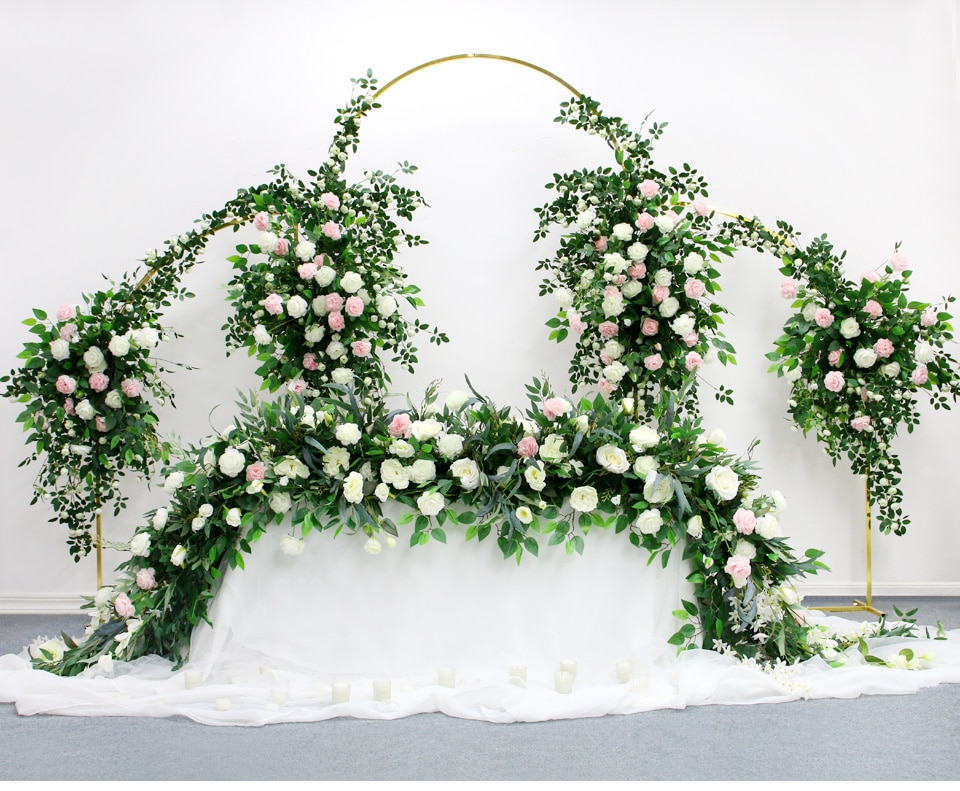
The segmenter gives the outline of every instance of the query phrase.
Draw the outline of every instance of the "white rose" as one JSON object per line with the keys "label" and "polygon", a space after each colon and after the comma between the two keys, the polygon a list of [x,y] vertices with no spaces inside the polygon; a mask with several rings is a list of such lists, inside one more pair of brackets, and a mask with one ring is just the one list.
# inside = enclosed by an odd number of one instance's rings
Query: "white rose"
{"label": "white rose", "polygon": [[739,486],[739,477],[729,466],[723,465],[718,465],[711,469],[707,474],[705,478],[706,485],[716,494],[719,499],[725,501],[733,499],[737,494]]}
{"label": "white rose", "polygon": [[341,278],[341,286],[346,293],[355,293],[363,287],[363,281],[360,275],[353,271],[347,271]]}
{"label": "white rose", "polygon": [[433,418],[429,418],[425,420],[417,420],[412,422],[410,426],[411,435],[420,442],[425,442],[437,436],[443,428],[443,425]]}
{"label": "white rose", "polygon": [[860,327],[856,319],[849,317],[840,322],[840,334],[847,339],[851,339],[860,335]]}
{"label": "white rose", "polygon": [[801,600],[799,593],[793,585],[785,582],[775,589],[781,600],[785,604],[789,606],[795,606],[799,604]]}
{"label": "white rose", "polygon": [[228,447],[220,457],[218,461],[218,465],[221,472],[228,477],[235,477],[245,469],[245,457],[240,451],[232,447]]}
{"label": "white rose", "polygon": [[305,299],[298,295],[296,295],[287,300],[285,307],[287,314],[293,318],[302,318],[306,313],[308,308],[308,304]]}
{"label": "white rose", "polygon": [[641,281],[637,280],[628,280],[621,288],[621,292],[624,297],[628,299],[631,299],[639,294],[643,289],[643,285]]}
{"label": "white rose", "polygon": [[390,491],[389,486],[385,483],[381,483],[376,486],[374,493],[375,495],[382,503],[388,500],[390,495]]}
{"label": "white rose", "polygon": [[295,247],[295,255],[302,261],[310,261],[316,254],[316,245],[311,241],[307,240],[303,240]]}
{"label": "white rose", "polygon": [[167,523],[169,513],[166,507],[158,508],[152,520],[152,524],[155,530],[161,531]]}
{"label": "white rose", "polygon": [[584,513],[592,511],[595,509],[598,503],[598,496],[594,487],[590,486],[582,486],[574,489],[570,495],[570,505],[576,511]]}
{"label": "white rose", "polygon": [[153,349],[159,344],[160,338],[159,332],[153,327],[146,326],[132,332],[131,337],[140,348]]}
{"label": "white rose", "polygon": [[377,311],[382,318],[388,318],[396,312],[398,307],[396,299],[388,295],[382,295],[377,298]]}
{"label": "white rose", "polygon": [[688,519],[687,524],[686,531],[689,536],[694,539],[698,539],[702,537],[704,527],[702,518],[700,515],[696,515]]}
{"label": "white rose", "polygon": [[57,361],[61,361],[69,357],[69,343],[65,340],[59,338],[49,343],[51,356]]}
{"label": "white rose", "polygon": [[596,218],[596,213],[592,209],[588,209],[581,212],[576,219],[576,224],[582,229],[586,229],[593,223]]}
{"label": "white rose", "polygon": [[279,477],[298,478],[305,479],[309,477],[309,468],[301,460],[288,456],[283,458],[273,466],[274,473]]}
{"label": "white rose", "polygon": [[554,434],[550,434],[545,439],[539,450],[539,455],[544,461],[556,463],[564,459],[566,456],[564,449],[564,441],[561,436]]}
{"label": "white rose", "polygon": [[612,252],[604,255],[603,260],[605,268],[614,274],[621,274],[627,269],[627,262],[620,253]]}
{"label": "white rose", "polygon": [[640,242],[636,242],[627,249],[627,254],[631,261],[638,262],[645,260],[649,251],[647,246]]}
{"label": "white rose", "polygon": [[274,491],[269,498],[269,507],[274,513],[281,514],[286,513],[292,506],[292,500],[288,493],[281,491]]}
{"label": "white rose", "polygon": [[451,465],[450,470],[451,474],[457,479],[461,487],[466,490],[474,490],[480,487],[481,481],[481,473],[476,463],[470,459],[459,459]]}
{"label": "white rose", "polygon": [[612,230],[612,235],[617,239],[621,241],[629,241],[633,235],[633,230],[630,224],[624,223],[619,223],[614,226]]}
{"label": "white rose", "polygon": [[225,521],[229,526],[236,527],[240,526],[242,522],[242,513],[241,509],[235,507],[229,509],[225,517]]}
{"label": "white rose", "polygon": [[364,484],[363,477],[359,472],[353,471],[348,474],[344,480],[343,489],[344,498],[349,502],[354,504],[359,503],[363,500],[363,488]]}
{"label": "white rose", "polygon": [[111,354],[117,357],[124,357],[130,350],[130,343],[128,337],[121,335],[114,335],[107,346]]}
{"label": "white rose", "polygon": [[193,518],[191,524],[191,530],[195,532],[199,531],[203,529],[206,523],[206,519],[202,516],[198,516]]}
{"label": "white rose", "polygon": [[656,285],[665,287],[671,285],[673,279],[673,275],[671,271],[662,267],[654,273],[654,280]]}
{"label": "white rose", "polygon": [[655,472],[660,468],[656,458],[648,455],[643,456],[638,456],[634,463],[633,468],[635,474],[639,477],[646,478],[651,472]]}
{"label": "white rose", "polygon": [[258,245],[262,253],[271,253],[275,251],[279,240],[276,234],[269,232],[263,232],[260,237]]}
{"label": "white rose", "polygon": [[755,530],[757,534],[766,539],[771,539],[783,536],[780,528],[778,519],[773,515],[769,513],[757,518],[757,522]]}
{"label": "white rose", "polygon": [[371,536],[365,543],[363,548],[368,554],[375,555],[379,554],[382,550],[382,546],[377,538]]}
{"label": "white rose", "polygon": [[254,328],[253,335],[254,341],[259,345],[266,345],[272,342],[272,336],[263,325],[259,324]]}
{"label": "white rose", "polygon": [[95,595],[94,600],[95,605],[99,608],[103,608],[113,600],[113,596],[114,590],[112,586],[106,586],[98,589]]}
{"label": "white rose", "polygon": [[166,491],[171,493],[174,492],[181,487],[184,481],[184,473],[178,470],[175,470],[166,476],[163,487]]}
{"label": "white rose", "polygon": [[383,482],[397,489],[406,489],[410,481],[407,474],[407,469],[402,463],[395,459],[388,459],[381,463],[380,468],[380,476]]}
{"label": "white rose", "polygon": [[868,368],[874,365],[877,359],[877,356],[873,349],[868,347],[866,347],[857,349],[853,356],[855,364],[861,368]]}
{"label": "white rose", "polygon": [[785,379],[789,382],[796,382],[802,375],[802,368],[798,365],[793,368],[784,371],[783,375]]}
{"label": "white rose", "polygon": [[444,508],[446,504],[444,497],[439,491],[432,491],[421,495],[417,500],[417,506],[420,512],[425,516],[434,516],[440,513]]}
{"label": "white rose", "polygon": [[668,295],[659,305],[659,312],[662,317],[669,318],[675,315],[679,308],[679,301],[674,297]]}
{"label": "white rose", "polygon": [[305,542],[291,535],[285,535],[281,538],[280,545],[281,552],[285,555],[290,556],[301,555],[304,549]]}
{"label": "white rose", "polygon": [[915,354],[915,359],[919,362],[925,364],[932,362],[935,358],[936,352],[933,346],[925,342],[917,343]]}
{"label": "white rose", "polygon": [[422,484],[428,481],[433,480],[436,476],[436,467],[433,461],[426,459],[418,459],[407,468],[407,476],[410,482],[414,484]]}
{"label": "white rose", "polygon": [[596,452],[596,458],[598,463],[604,468],[613,473],[621,474],[630,469],[630,464],[626,454],[622,449],[612,444],[603,444]]}
{"label": "white rose", "polygon": [[695,319],[690,313],[684,313],[673,320],[670,325],[672,330],[678,335],[682,337],[693,331],[695,327]]}
{"label": "white rose", "polygon": [[58,638],[53,638],[30,646],[29,654],[32,658],[49,662],[59,662],[63,657],[66,647],[65,643]]}
{"label": "white rose", "polygon": [[615,361],[603,368],[603,375],[609,383],[616,385],[620,383],[628,371],[627,367],[621,363]]}
{"label": "white rose", "polygon": [[676,226],[676,221],[671,217],[664,215],[660,215],[655,218],[655,224],[662,234],[668,234],[674,230]]}
{"label": "white rose", "polygon": [[130,551],[134,556],[145,557],[149,555],[151,544],[151,538],[149,534],[145,533],[137,533],[132,539],[130,543]]}
{"label": "white rose", "polygon": [[733,553],[735,555],[739,555],[751,560],[755,558],[757,551],[755,545],[745,538],[740,538],[735,546]]}
{"label": "white rose", "polygon": [[884,375],[890,378],[895,378],[899,376],[901,368],[898,362],[892,362],[882,366],[881,370]]}
{"label": "white rose", "polygon": [[560,308],[565,309],[572,307],[573,303],[573,292],[566,288],[559,288],[554,292],[554,296]]}
{"label": "white rose", "polygon": [[612,359],[616,360],[620,358],[625,351],[625,347],[616,340],[609,340],[604,346],[604,352]]}
{"label": "white rose", "polygon": [[411,458],[416,452],[413,446],[405,440],[401,439],[395,439],[388,448],[388,452],[400,458]]}
{"label": "white rose", "polygon": [[515,515],[522,524],[530,524],[533,519],[533,514],[529,507],[525,506],[520,506],[515,511]]}
{"label": "white rose", "polygon": [[97,347],[91,347],[86,350],[83,356],[84,363],[90,373],[103,372],[107,368],[105,358],[101,350]]}
{"label": "white rose", "polygon": [[810,322],[814,320],[816,312],[820,307],[814,302],[807,302],[802,309],[802,315],[805,321]]}
{"label": "white rose", "polygon": [[463,391],[457,390],[450,393],[445,402],[446,409],[452,412],[455,412],[461,408],[466,402],[470,398],[469,394]]}
{"label": "white rose", "polygon": [[586,433],[589,428],[589,417],[586,415],[579,415],[574,421],[574,425],[577,431],[581,433]]}
{"label": "white rose", "polygon": [[787,506],[786,499],[779,490],[773,490],[770,495],[774,502],[774,513],[781,513],[786,510]]}
{"label": "white rose", "polygon": [[314,280],[322,287],[329,286],[334,280],[336,275],[335,270],[328,266],[321,266],[314,275]]}
{"label": "white rose", "polygon": [[213,507],[208,503],[204,503],[199,507],[198,512],[201,517],[208,518],[213,515]]}
{"label": "white rose", "polygon": [[340,367],[334,370],[331,374],[331,379],[336,383],[342,385],[351,385],[354,379],[354,374],[352,370]]}
{"label": "white rose", "polygon": [[602,300],[601,306],[607,319],[621,314],[624,310],[624,302],[621,296],[615,294],[614,296],[606,297]]}
{"label": "white rose", "polygon": [[122,405],[122,397],[120,392],[116,390],[112,390],[105,396],[105,403],[109,408],[116,409],[120,408]]}
{"label": "white rose", "polygon": [[659,509],[648,509],[639,515],[635,524],[642,534],[653,535],[659,532],[663,524],[663,520]]}
{"label": "white rose", "polygon": [[343,448],[334,446],[327,449],[323,457],[323,469],[326,474],[331,477],[340,477],[340,473],[348,468],[350,463],[350,456],[347,450]]}
{"label": "white rose", "polygon": [[535,491],[541,491],[545,488],[546,482],[546,473],[541,463],[537,462],[526,467],[524,471],[524,477],[529,487]]}
{"label": "white rose", "polygon": [[171,564],[178,567],[182,566],[186,556],[186,549],[182,545],[178,544],[171,553],[170,560]]}
{"label": "white rose", "polygon": [[327,346],[325,354],[332,359],[343,357],[347,351],[345,347],[340,341],[333,341]]}
{"label": "white rose", "polygon": [[689,275],[693,275],[701,272],[704,268],[705,260],[702,255],[691,251],[684,259],[683,265],[685,273]]}
{"label": "white rose", "polygon": [[87,399],[83,399],[80,403],[76,405],[75,410],[78,417],[84,420],[92,420],[96,414],[96,410]]}
{"label": "white rose", "polygon": [[445,434],[438,439],[437,446],[439,451],[445,458],[450,459],[458,457],[462,453],[463,445],[463,437],[455,434]]}
{"label": "white rose", "polygon": [[362,432],[356,423],[346,423],[337,427],[335,433],[336,439],[344,445],[352,445],[358,442],[362,436]]}
{"label": "white rose", "polygon": [[637,451],[641,451],[656,446],[660,440],[660,435],[656,430],[648,426],[639,426],[630,432],[629,439],[633,448]]}
{"label": "white rose", "polygon": [[644,492],[644,499],[649,503],[661,504],[669,502],[673,498],[675,491],[671,480],[655,471],[647,475],[645,479]]}

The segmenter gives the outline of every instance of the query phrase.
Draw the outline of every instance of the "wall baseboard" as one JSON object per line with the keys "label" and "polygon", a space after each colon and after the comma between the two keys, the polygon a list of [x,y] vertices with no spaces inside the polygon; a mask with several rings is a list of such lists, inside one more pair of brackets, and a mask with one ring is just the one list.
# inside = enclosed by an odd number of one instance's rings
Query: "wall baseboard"
{"label": "wall baseboard", "polygon": [[84,602],[80,594],[21,594],[0,596],[0,614],[70,614],[74,615],[82,613],[81,607]]}

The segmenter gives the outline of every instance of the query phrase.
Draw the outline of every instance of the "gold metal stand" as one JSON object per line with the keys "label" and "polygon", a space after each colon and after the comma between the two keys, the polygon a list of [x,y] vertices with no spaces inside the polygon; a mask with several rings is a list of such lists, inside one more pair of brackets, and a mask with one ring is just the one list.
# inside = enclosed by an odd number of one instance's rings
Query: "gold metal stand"
{"label": "gold metal stand", "polygon": [[97,572],[97,589],[99,590],[103,585],[103,548],[102,525],[102,517],[99,512],[96,516],[96,550]]}
{"label": "gold metal stand", "polygon": [[866,592],[865,601],[854,600],[854,604],[847,606],[828,606],[812,608],[826,612],[869,612],[879,617],[885,614],[873,606],[872,595],[872,541],[870,487],[870,476],[868,471],[865,483],[866,517]]}

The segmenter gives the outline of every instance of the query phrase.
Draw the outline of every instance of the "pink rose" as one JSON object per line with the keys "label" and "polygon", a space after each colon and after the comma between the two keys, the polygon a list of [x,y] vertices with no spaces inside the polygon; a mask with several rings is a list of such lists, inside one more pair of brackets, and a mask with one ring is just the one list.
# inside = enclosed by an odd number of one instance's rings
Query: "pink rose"
{"label": "pink rose", "polygon": [[554,420],[564,414],[565,414],[569,407],[568,401],[558,398],[548,398],[543,404],[541,408],[542,413],[550,420]]}
{"label": "pink rose", "polygon": [[315,353],[308,353],[303,356],[302,364],[303,368],[310,371],[316,371],[320,367],[317,361]]}
{"label": "pink rose", "polygon": [[269,215],[265,212],[259,212],[254,219],[255,228],[260,231],[267,231],[270,227],[270,220]]}
{"label": "pink rose", "polygon": [[699,279],[693,278],[689,278],[684,285],[684,292],[687,297],[693,299],[699,299],[705,292],[705,285]]}
{"label": "pink rose", "polygon": [[839,363],[841,359],[842,355],[842,350],[832,350],[828,356],[828,360],[830,365],[836,367]]}
{"label": "pink rose", "polygon": [[879,279],[879,275],[873,270],[862,272],[861,276],[861,281],[865,280],[869,282],[877,282]]}
{"label": "pink rose", "polygon": [[652,371],[659,370],[663,364],[663,360],[660,354],[656,353],[648,356],[644,358],[643,363],[646,369]]}
{"label": "pink rose", "polygon": [[89,376],[88,381],[90,388],[98,393],[106,390],[109,385],[109,378],[101,372],[95,372]]}
{"label": "pink rose", "polygon": [[912,374],[911,381],[916,385],[922,385],[927,383],[929,374],[926,364],[919,364]]}
{"label": "pink rose", "polygon": [[67,398],[64,403],[64,409],[66,414],[72,416],[76,414],[75,411],[74,402],[72,398]]}
{"label": "pink rose", "polygon": [[246,471],[246,480],[250,482],[261,480],[265,478],[266,467],[260,460],[247,466]]}
{"label": "pink rose", "polygon": [[609,365],[613,362],[613,358],[605,351],[601,351],[600,358],[601,362],[605,365]]}
{"label": "pink rose", "polygon": [[868,416],[860,416],[851,420],[850,424],[853,429],[857,431],[864,431],[871,423],[871,418]]}
{"label": "pink rose", "polygon": [[834,317],[828,308],[818,308],[815,313],[814,318],[816,324],[822,328],[828,328],[834,321]]}
{"label": "pink rose", "polygon": [[641,327],[641,332],[644,336],[651,337],[657,334],[659,327],[657,320],[648,317],[643,320]]}
{"label": "pink rose", "polygon": [[695,199],[690,205],[699,216],[706,216],[709,212],[708,206],[704,200],[700,199]]}
{"label": "pink rose", "polygon": [[538,443],[534,437],[530,436],[524,436],[517,445],[519,455],[524,458],[530,458],[536,455],[539,449]]}
{"label": "pink rose", "polygon": [[838,371],[831,371],[824,377],[824,385],[828,391],[836,393],[840,392],[844,389],[845,381],[843,374]]}
{"label": "pink rose", "polygon": [[618,385],[611,383],[607,380],[601,376],[598,381],[598,388],[603,395],[611,395],[616,389]]}
{"label": "pink rose", "polygon": [[361,339],[363,340],[354,341],[351,345],[351,347],[353,354],[359,357],[366,357],[370,355],[373,346],[369,340]]}
{"label": "pink rose", "polygon": [[699,339],[699,335],[697,331],[693,330],[682,337],[684,341],[688,347],[693,347],[698,343]]}
{"label": "pink rose", "polygon": [[623,274],[619,274],[614,277],[612,281],[615,285],[620,286],[624,284],[627,280],[627,276]]}
{"label": "pink rose", "polygon": [[289,244],[288,240],[284,238],[280,238],[277,243],[274,251],[277,256],[282,257],[287,255],[289,251]]}
{"label": "pink rose", "polygon": [[333,312],[328,314],[327,321],[330,328],[335,331],[340,331],[344,329],[345,325],[345,321],[341,312]]}
{"label": "pink rose", "polygon": [[322,253],[315,256],[313,263],[315,263],[319,268],[325,266],[333,268],[333,259],[327,253]]}
{"label": "pink rose", "polygon": [[668,286],[655,285],[652,290],[652,298],[653,304],[658,304],[664,300],[670,294]]}
{"label": "pink rose", "polygon": [[114,608],[118,616],[124,619],[128,619],[134,615],[136,611],[131,599],[124,593],[119,593],[114,602]]}
{"label": "pink rose", "polygon": [[76,388],[76,382],[72,377],[65,375],[60,375],[56,381],[56,387],[57,391],[63,394],[70,394],[74,392]]}
{"label": "pink rose", "polygon": [[744,535],[749,535],[753,533],[755,529],[757,520],[755,515],[751,510],[740,508],[735,513],[733,519],[734,524],[738,532]]}
{"label": "pink rose", "polygon": [[878,358],[888,358],[894,353],[894,346],[889,339],[880,339],[874,344],[873,349]]}
{"label": "pink rose", "polygon": [[636,224],[640,230],[645,231],[651,229],[654,224],[654,217],[647,212],[643,212],[637,217]]}
{"label": "pink rose", "polygon": [[620,291],[616,286],[612,285],[607,285],[604,290],[604,297],[616,299],[617,298],[622,298],[622,295]]}
{"label": "pink rose", "polygon": [[733,577],[735,583],[744,583],[750,576],[752,571],[749,559],[743,556],[737,555],[733,555],[728,561],[724,570]]}
{"label": "pink rose", "polygon": [[672,209],[667,211],[662,215],[670,219],[673,223],[677,223],[679,220],[679,215]]}
{"label": "pink rose", "polygon": [[71,342],[77,334],[77,326],[71,323],[63,325],[60,329],[60,338]]}
{"label": "pink rose", "polygon": [[325,207],[334,211],[338,210],[341,206],[339,197],[332,193],[326,192],[321,195],[320,200]]}
{"label": "pink rose", "polygon": [[134,398],[138,397],[141,392],[141,385],[139,381],[134,379],[126,379],[121,382],[121,390],[127,397]]}
{"label": "pink rose", "polygon": [[605,322],[601,323],[598,328],[602,337],[608,339],[618,335],[619,329],[615,323],[606,320]]}
{"label": "pink rose", "polygon": [[933,308],[927,308],[921,316],[921,325],[924,327],[929,327],[937,323],[937,311]]}
{"label": "pink rose", "polygon": [[645,263],[641,262],[631,266],[628,270],[630,277],[634,279],[642,279],[645,275],[647,271]]}
{"label": "pink rose", "polygon": [[863,309],[871,318],[876,319],[882,315],[883,312],[881,304],[875,300],[868,300],[865,304]]}
{"label": "pink rose", "polygon": [[607,237],[601,235],[594,243],[594,247],[596,251],[601,252],[605,252],[608,248]]}
{"label": "pink rose", "polygon": [[291,387],[294,393],[299,394],[303,393],[306,388],[306,383],[302,380],[297,380]]}
{"label": "pink rose", "polygon": [[325,303],[326,307],[329,312],[337,312],[342,310],[344,302],[342,297],[337,293],[332,293],[325,296]]}
{"label": "pink rose", "polygon": [[405,413],[397,413],[392,419],[388,431],[391,436],[399,438],[400,437],[409,438],[411,434],[411,420],[409,414]]}
{"label": "pink rose", "polygon": [[580,333],[585,331],[587,325],[583,322],[579,313],[568,311],[567,316],[570,328],[574,331]]}
{"label": "pink rose", "polygon": [[94,421],[96,430],[102,433],[106,431],[106,423],[105,418],[101,416],[97,416]]}
{"label": "pink rose", "polygon": [[157,586],[153,570],[145,568],[138,569],[136,576],[136,585],[142,590],[151,590],[156,588]]}
{"label": "pink rose", "polygon": [[902,254],[897,252],[890,258],[890,266],[896,271],[901,272],[905,270],[909,265],[907,258]]}
{"label": "pink rose", "polygon": [[307,262],[298,266],[298,274],[301,279],[308,280],[314,277],[318,269],[317,263]]}
{"label": "pink rose", "polygon": [[335,241],[341,239],[341,229],[339,225],[332,221],[327,221],[322,227],[322,233],[329,238]]}
{"label": "pink rose", "polygon": [[282,312],[283,306],[282,298],[277,293],[272,293],[263,301],[264,308],[270,315],[278,315]]}
{"label": "pink rose", "polygon": [[66,321],[75,317],[76,314],[74,306],[69,304],[62,304],[57,309],[56,314],[58,321]]}
{"label": "pink rose", "polygon": [[639,189],[640,193],[645,197],[653,197],[659,192],[659,185],[653,181],[648,179],[641,182]]}
{"label": "pink rose", "polygon": [[703,364],[703,358],[696,352],[689,352],[685,359],[685,367],[691,372],[700,368]]}
{"label": "pink rose", "polygon": [[358,317],[363,313],[364,307],[363,300],[359,297],[354,296],[347,298],[345,305],[347,315],[351,317]]}
{"label": "pink rose", "polygon": [[798,293],[799,285],[795,280],[787,280],[780,284],[780,292],[782,297],[786,299],[795,299]]}

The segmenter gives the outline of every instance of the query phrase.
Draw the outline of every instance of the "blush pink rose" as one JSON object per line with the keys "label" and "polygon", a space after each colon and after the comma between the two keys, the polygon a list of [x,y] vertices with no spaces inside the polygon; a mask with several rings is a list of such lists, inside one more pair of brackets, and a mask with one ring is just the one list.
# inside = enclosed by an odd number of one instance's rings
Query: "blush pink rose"
{"label": "blush pink rose", "polygon": [[411,436],[411,420],[409,414],[405,413],[398,413],[392,419],[388,431],[390,435],[397,438],[401,437],[408,438]]}
{"label": "blush pink rose", "polygon": [[64,403],[64,409],[66,414],[72,416],[76,414],[75,411],[74,402],[72,398],[67,398]]}
{"label": "blush pink rose", "polygon": [[851,420],[850,424],[853,429],[857,431],[864,431],[871,423],[871,418],[868,416],[860,416]]}
{"label": "blush pink rose", "polygon": [[657,334],[659,327],[657,320],[648,317],[643,320],[641,327],[641,332],[644,336],[651,337]]}
{"label": "blush pink rose", "polygon": [[337,293],[332,293],[325,296],[325,301],[326,309],[330,312],[337,312],[342,310],[344,302],[343,298]]}
{"label": "blush pink rose", "polygon": [[658,304],[670,295],[668,286],[655,285],[652,290],[652,298],[653,304]]}
{"label": "blush pink rose", "polygon": [[306,388],[306,383],[302,380],[298,380],[292,385],[292,389],[294,393],[299,394],[303,393]]}
{"label": "blush pink rose", "polygon": [[315,263],[319,268],[325,266],[333,268],[333,260],[329,254],[322,253],[315,256],[313,263]]}
{"label": "blush pink rose", "polygon": [[315,353],[308,353],[303,356],[302,365],[305,370],[314,371],[319,370],[319,365],[317,361]]}
{"label": "blush pink rose", "polygon": [[69,304],[62,304],[57,309],[56,314],[58,321],[66,321],[75,317],[76,314],[74,306]]}
{"label": "blush pink rose", "polygon": [[359,357],[365,357],[369,356],[372,350],[372,345],[369,340],[361,339],[363,340],[354,341],[351,345],[351,347],[353,354]]}
{"label": "blush pink rose", "polygon": [[526,436],[521,439],[517,445],[518,454],[524,458],[530,458],[536,455],[539,449],[538,443],[534,437],[530,436]]}
{"label": "blush pink rose", "polygon": [[57,391],[63,394],[70,394],[74,392],[76,388],[76,382],[72,377],[65,375],[60,375],[55,384]]}
{"label": "blush pink rose", "polygon": [[265,478],[266,467],[260,460],[247,466],[246,471],[246,481],[251,482],[261,480]]}
{"label": "blush pink rose", "polygon": [[156,588],[157,584],[155,579],[154,572],[150,569],[142,568],[138,570],[136,577],[136,585],[142,590],[151,590]]}
{"label": "blush pink rose", "polygon": [[937,323],[937,311],[932,308],[927,308],[921,316],[921,325],[924,327],[929,327]]}
{"label": "blush pink rose", "polygon": [[277,293],[272,293],[263,301],[264,308],[270,315],[278,315],[282,312],[283,306],[282,298]]}
{"label": "blush pink rose", "polygon": [[744,582],[750,577],[752,570],[750,562],[748,558],[738,555],[733,555],[728,561],[725,566],[725,571],[732,576],[735,582]]}
{"label": "blush pink rose", "polygon": [[106,423],[105,418],[101,416],[97,416],[94,421],[95,429],[102,433],[106,431]]}
{"label": "blush pink rose", "polygon": [[699,369],[704,364],[701,356],[696,352],[689,352],[685,359],[685,366],[689,372]]}
{"label": "blush pink rose", "polygon": [[664,216],[671,220],[673,223],[677,223],[679,221],[679,217],[677,213],[673,210],[669,210],[664,212]]}
{"label": "blush pink rose", "polygon": [[138,397],[141,392],[141,385],[139,381],[134,379],[126,379],[121,382],[121,390],[127,397],[134,398]]}
{"label": "blush pink rose", "polygon": [[663,359],[659,353],[655,353],[644,358],[643,363],[646,369],[652,371],[659,370],[663,365]]}
{"label": "blush pink rose", "polygon": [[601,235],[594,243],[594,247],[596,251],[601,252],[605,252],[608,248],[608,242],[607,237]]}
{"label": "blush pink rose", "polygon": [[834,321],[834,317],[830,310],[826,308],[818,308],[815,313],[814,318],[816,324],[822,328],[828,328]]}
{"label": "blush pink rose", "polygon": [[60,338],[64,340],[71,341],[77,334],[77,326],[71,323],[63,325],[60,329]]}
{"label": "blush pink rose", "polygon": [[786,280],[781,283],[780,288],[781,296],[786,299],[795,299],[798,293],[799,285],[795,280]]}
{"label": "blush pink rose", "polygon": [[322,227],[322,233],[330,239],[335,241],[341,239],[341,229],[339,225],[332,221],[327,221]]}
{"label": "blush pink rose", "polygon": [[353,296],[346,299],[345,308],[347,315],[351,317],[358,317],[363,313],[364,307],[363,300],[359,297]]}
{"label": "blush pink rose", "polygon": [[600,333],[603,338],[608,339],[616,336],[620,332],[618,327],[614,322],[606,321],[601,323],[598,328]]}
{"label": "blush pink rose", "polygon": [[699,279],[693,278],[689,278],[684,285],[684,292],[687,297],[693,299],[699,299],[705,292],[705,285]]}
{"label": "blush pink rose", "polygon": [[873,349],[878,358],[888,358],[894,353],[894,346],[889,339],[880,339],[874,344]]}
{"label": "blush pink rose", "polygon": [[287,255],[289,251],[289,244],[288,240],[284,238],[280,238],[277,243],[274,252],[278,257],[282,257]]}
{"label": "blush pink rose", "polygon": [[630,277],[634,279],[642,279],[646,275],[647,269],[645,263],[641,262],[631,266],[628,270]]}
{"label": "blush pink rose", "polygon": [[103,392],[109,385],[109,378],[101,372],[95,372],[88,377],[89,386],[96,392]]}
{"label": "blush pink rose", "polygon": [[861,274],[861,280],[865,280],[869,282],[876,282],[879,280],[879,276],[876,272],[872,270],[868,270]]}
{"label": "blush pink rose", "polygon": [[756,527],[756,516],[751,510],[740,508],[734,513],[733,521],[737,531],[741,534],[745,535],[749,535],[753,533]]}
{"label": "blush pink rose", "polygon": [[840,392],[844,389],[845,381],[843,374],[838,371],[831,371],[824,377],[824,385],[828,391],[836,393]]}
{"label": "blush pink rose", "polygon": [[298,274],[301,279],[308,280],[314,277],[314,276],[318,270],[317,264],[312,262],[307,262],[298,266]]}
{"label": "blush pink rose", "polygon": [[830,365],[836,367],[839,363],[841,359],[842,355],[842,350],[832,350],[828,356],[828,360]]}
{"label": "blush pink rose", "polygon": [[338,312],[333,312],[328,314],[327,318],[327,322],[330,328],[335,331],[340,331],[344,329],[345,325],[345,321],[342,313]]}
{"label": "blush pink rose", "polygon": [[645,197],[653,197],[659,192],[659,185],[653,181],[648,179],[641,182],[639,189],[640,193]]}
{"label": "blush pink rose", "polygon": [[270,220],[269,215],[265,212],[259,212],[254,219],[255,228],[260,231],[267,231],[270,226]]}
{"label": "blush pink rose", "polygon": [[606,379],[601,377],[598,381],[598,388],[603,395],[611,395],[616,389],[618,385],[611,383]]}
{"label": "blush pink rose", "polygon": [[604,365],[608,365],[613,362],[613,358],[605,351],[601,351],[600,356],[601,361]]}
{"label": "blush pink rose", "polygon": [[620,286],[624,284],[627,280],[627,276],[623,274],[619,274],[614,277],[612,281],[615,285]]}
{"label": "blush pink rose", "polygon": [[871,318],[876,319],[882,315],[883,312],[881,304],[875,300],[868,300],[864,306],[864,312],[868,314]]}
{"label": "blush pink rose", "polygon": [[643,212],[637,217],[636,224],[640,230],[645,231],[651,229],[654,224],[654,217],[647,212]]}
{"label": "blush pink rose", "polygon": [[114,602],[114,608],[118,616],[124,619],[128,619],[134,615],[136,611],[134,605],[126,593],[119,593]]}
{"label": "blush pink rose", "polygon": [[922,385],[927,383],[929,375],[927,365],[921,364],[913,371],[911,378],[912,383],[916,385]]}
{"label": "blush pink rose", "polygon": [[574,331],[580,333],[584,332],[587,326],[583,321],[579,313],[573,312],[568,312],[568,320],[570,328]]}
{"label": "blush pink rose", "polygon": [[683,339],[687,346],[690,347],[695,346],[699,340],[699,336],[698,332],[694,330],[690,332],[683,336]]}
{"label": "blush pink rose", "polygon": [[612,285],[607,285],[604,290],[604,297],[616,299],[617,298],[622,298],[622,295],[620,291],[616,286]]}
{"label": "blush pink rose", "polygon": [[335,211],[339,209],[341,204],[338,196],[329,192],[321,194],[320,200],[323,205],[327,208]]}
{"label": "blush pink rose", "polygon": [[548,398],[543,404],[541,408],[542,413],[550,420],[554,420],[564,414],[565,414],[569,407],[568,401],[558,398]]}
{"label": "blush pink rose", "polygon": [[700,199],[695,199],[690,205],[699,216],[706,216],[709,212],[708,206],[704,200]]}
{"label": "blush pink rose", "polygon": [[905,270],[909,265],[907,258],[901,253],[897,252],[891,257],[890,262],[891,267],[896,271],[901,272]]}

